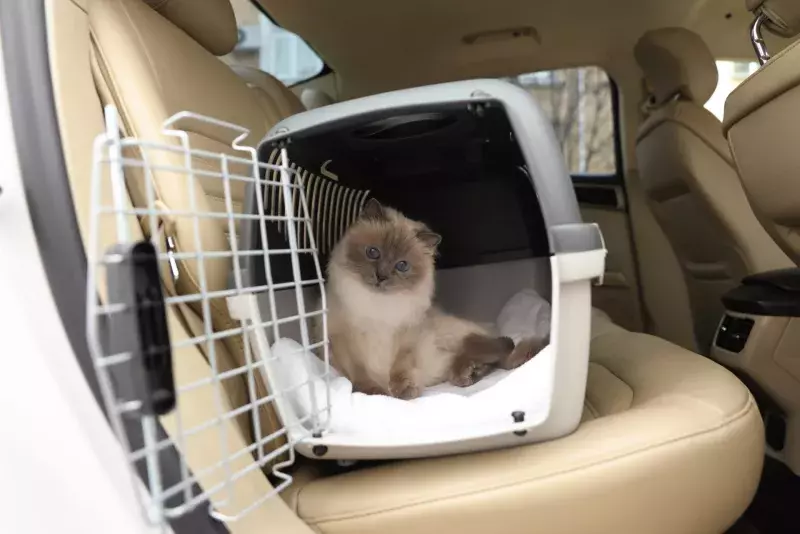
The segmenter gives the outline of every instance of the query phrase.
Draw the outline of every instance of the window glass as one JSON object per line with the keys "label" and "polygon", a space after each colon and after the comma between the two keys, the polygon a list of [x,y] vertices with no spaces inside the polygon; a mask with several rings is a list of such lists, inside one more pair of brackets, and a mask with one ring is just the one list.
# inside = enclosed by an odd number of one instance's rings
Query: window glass
{"label": "window glass", "polygon": [[267,17],[249,0],[233,0],[232,2],[239,27],[239,42],[233,52],[223,58],[228,63],[251,66],[269,73],[288,86],[314,77],[324,69],[324,62],[299,36],[276,25]]}
{"label": "window glass", "polygon": [[722,120],[724,109],[724,105],[728,95],[745,79],[758,68],[758,63],[754,61],[736,61],[725,60],[716,62],[719,80],[715,91],[709,100],[706,102],[705,107],[718,118]]}
{"label": "window glass", "polygon": [[550,119],[570,172],[574,175],[581,174],[611,175],[616,172],[613,106],[609,78],[603,70],[597,67],[583,67],[528,73],[505,79],[525,89],[535,97],[545,113]]}

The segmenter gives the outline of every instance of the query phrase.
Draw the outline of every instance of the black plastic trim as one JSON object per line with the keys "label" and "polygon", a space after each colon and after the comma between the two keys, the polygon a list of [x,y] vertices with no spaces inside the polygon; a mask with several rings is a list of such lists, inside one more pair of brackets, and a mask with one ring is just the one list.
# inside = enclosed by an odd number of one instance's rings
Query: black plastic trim
{"label": "black plastic trim", "polygon": [[715,341],[715,346],[735,354],[740,353],[745,347],[750,334],[754,325],[754,321],[746,317],[738,317],[725,314],[717,331]]}
{"label": "black plastic trim", "polygon": [[[47,31],[44,0],[0,0],[0,32],[12,123],[26,198],[40,253],[52,294],[73,351],[94,397],[105,413],[86,338],[86,285],[87,265],[65,166],[52,87],[47,44]],[[209,516],[204,505],[178,519],[169,521],[174,534],[219,534],[228,532],[226,527]],[[164,468],[162,475],[165,485],[180,482],[179,457],[174,449],[167,449],[161,456]],[[143,481],[147,480],[143,466],[138,472]],[[159,440],[167,436],[159,425]],[[141,436],[131,436],[133,442],[137,442]],[[199,486],[192,489],[200,493]]]}
{"label": "black plastic trim", "polygon": [[579,206],[587,206],[603,208],[620,211],[624,209],[623,205],[617,191],[621,187],[614,183],[599,185],[595,183],[577,183],[573,180],[573,186]]}
{"label": "black plastic trim", "polygon": [[615,173],[599,174],[590,174],[571,174],[571,180],[576,185],[600,185],[610,187],[619,187],[622,185],[619,180],[619,176]]}
{"label": "black plastic trim", "polygon": [[794,267],[761,272],[747,276],[742,279],[742,285],[763,286],[767,286],[775,289],[793,293],[795,295],[800,296],[800,268]]}
{"label": "black plastic trim", "polygon": [[792,268],[755,274],[744,278],[739,286],[727,292],[722,298],[723,304],[727,310],[751,315],[770,316],[800,317],[800,269]]}
{"label": "black plastic trim", "polygon": [[[618,85],[610,75],[606,73],[609,78],[609,83],[611,91],[612,107],[612,114],[614,138],[615,166],[615,171],[614,175],[617,182],[625,192],[624,169],[625,165],[624,163],[622,147],[622,128],[620,108],[620,97]],[[627,198],[624,200],[627,202]]]}
{"label": "black plastic trim", "polygon": [[609,81],[609,87],[611,98],[611,107],[613,126],[614,166],[614,171],[610,173],[574,173],[570,175],[574,184],[594,184],[621,187],[624,191],[625,187],[623,170],[624,166],[621,135],[621,122],[619,110],[620,104],[619,90],[617,85],[608,72],[603,69]]}

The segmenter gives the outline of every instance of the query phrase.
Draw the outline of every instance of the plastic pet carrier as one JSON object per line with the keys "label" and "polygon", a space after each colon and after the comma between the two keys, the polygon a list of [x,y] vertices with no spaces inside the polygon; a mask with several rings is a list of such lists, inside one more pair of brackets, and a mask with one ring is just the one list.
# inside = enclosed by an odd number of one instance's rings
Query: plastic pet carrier
{"label": "plastic pet carrier", "polygon": [[[597,225],[582,223],[571,184],[549,122],[528,92],[504,82],[479,80],[438,85],[368,97],[301,113],[276,125],[258,145],[244,143],[251,132],[237,125],[185,111],[168,119],[156,140],[123,136],[115,109],[107,107],[106,133],[95,140],[87,282],[87,336],[108,415],[131,467],[148,484],[149,498],[142,503],[153,523],[163,523],[207,502],[215,518],[234,521],[290,484],[295,451],[313,458],[348,460],[420,457],[497,448],[555,438],[573,431],[581,418],[588,367],[592,280],[604,272],[605,250]],[[497,370],[466,389],[445,384],[429,388],[413,401],[360,393],[330,365],[324,271],[331,251],[371,197],[420,221],[442,236],[436,272],[436,301],[445,311],[482,324],[516,340],[532,335],[549,336],[549,345],[515,370]],[[239,483],[259,467],[273,474],[274,490],[232,510]],[[211,446],[219,449],[220,460],[191,472],[183,455]],[[191,146],[195,131],[229,144],[222,152]],[[231,449],[232,431],[247,445]],[[177,470],[166,460],[171,454],[179,459]],[[200,411],[197,399],[212,399]]]}
{"label": "plastic pet carrier", "polygon": [[[283,250],[295,252],[274,255],[256,254],[243,257],[231,288],[268,288],[241,301],[239,317],[251,324],[281,325],[250,335],[254,352],[264,357],[264,375],[273,391],[284,392],[276,402],[279,415],[299,453],[310,457],[351,460],[431,456],[504,447],[559,437],[576,429],[582,413],[588,365],[592,280],[604,274],[605,249],[598,226],[581,222],[574,192],[550,124],[530,94],[506,82],[477,80],[431,86],[366,97],[298,114],[274,126],[258,148],[261,163],[287,166],[292,172],[264,169],[267,183],[279,184],[281,171],[293,187],[250,184],[245,214],[274,214],[287,220],[266,221],[260,216],[241,221],[239,246],[247,250]],[[353,393],[352,385],[331,367],[327,343],[312,339],[309,320],[326,321],[321,283],[330,252],[370,197],[424,223],[442,236],[437,262],[436,301],[446,311],[489,326],[515,339],[550,328],[550,345],[516,370],[495,372],[467,389],[437,385],[413,401]]]}

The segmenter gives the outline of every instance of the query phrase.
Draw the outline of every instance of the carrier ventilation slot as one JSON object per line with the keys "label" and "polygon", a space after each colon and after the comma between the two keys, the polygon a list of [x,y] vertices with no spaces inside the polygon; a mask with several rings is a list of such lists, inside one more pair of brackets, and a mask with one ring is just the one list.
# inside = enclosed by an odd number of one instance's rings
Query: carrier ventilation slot
{"label": "carrier ventilation slot", "polygon": [[[370,190],[357,189],[344,186],[331,179],[315,174],[294,163],[290,163],[289,167],[297,173],[291,176],[293,180],[300,180],[305,191],[309,215],[312,220],[315,244],[321,257],[327,257],[333,248],[352,223],[356,221],[363,207],[370,195]],[[265,211],[272,215],[281,216],[286,214],[281,186],[269,184],[265,196]],[[302,249],[309,249],[311,245],[306,225],[297,225],[298,246]],[[296,217],[302,217],[300,202],[297,197],[297,189],[293,189],[293,205],[296,211],[292,215]],[[280,150],[275,148],[270,155],[268,164],[280,165]],[[269,170],[267,181],[280,183],[280,173],[276,170]],[[286,221],[280,221],[275,224],[280,234],[286,236]]]}

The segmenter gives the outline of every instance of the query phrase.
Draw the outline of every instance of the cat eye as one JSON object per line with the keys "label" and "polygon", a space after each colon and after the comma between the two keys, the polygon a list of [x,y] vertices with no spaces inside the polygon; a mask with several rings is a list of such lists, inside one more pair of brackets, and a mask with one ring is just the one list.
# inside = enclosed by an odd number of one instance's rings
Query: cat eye
{"label": "cat eye", "polygon": [[409,267],[409,265],[406,261],[402,260],[398,262],[397,262],[395,266],[395,269],[400,272],[404,272],[408,271]]}
{"label": "cat eye", "polygon": [[366,248],[366,257],[372,260],[376,260],[380,258],[380,252],[378,248],[370,246]]}

